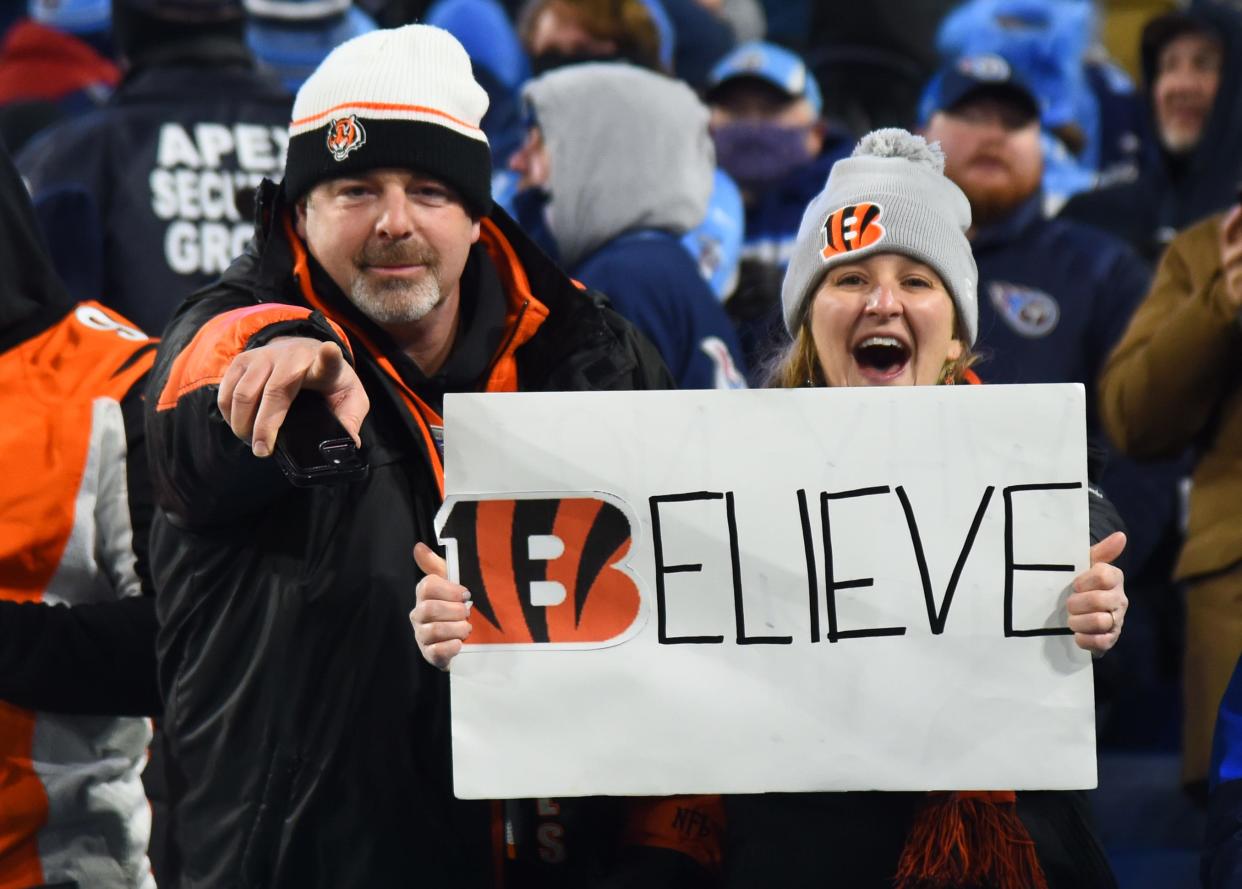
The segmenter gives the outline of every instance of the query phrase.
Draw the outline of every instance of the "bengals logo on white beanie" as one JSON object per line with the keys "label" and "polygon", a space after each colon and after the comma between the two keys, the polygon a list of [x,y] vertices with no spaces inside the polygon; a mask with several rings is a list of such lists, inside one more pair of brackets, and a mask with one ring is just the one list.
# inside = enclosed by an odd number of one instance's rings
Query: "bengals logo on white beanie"
{"label": "bengals logo on white beanie", "polygon": [[365,144],[366,140],[366,131],[355,115],[351,114],[347,117],[331,120],[328,125],[327,148],[332,154],[336,161],[343,161],[353,151]]}
{"label": "bengals logo on white beanie", "polygon": [[488,141],[479,124],[488,107],[488,95],[475,80],[469,56],[459,42],[446,30],[424,25],[411,25],[370,32],[347,41],[331,52],[300,88],[294,102],[284,188],[288,199],[297,199],[319,182],[377,168],[407,168],[431,175],[457,190],[469,207],[483,214],[490,209],[491,156]]}

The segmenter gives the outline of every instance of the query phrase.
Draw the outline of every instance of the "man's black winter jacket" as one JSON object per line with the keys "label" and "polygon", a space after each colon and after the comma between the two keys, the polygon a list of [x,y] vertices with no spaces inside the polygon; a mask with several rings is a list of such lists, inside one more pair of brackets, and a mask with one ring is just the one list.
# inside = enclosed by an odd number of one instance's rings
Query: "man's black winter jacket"
{"label": "man's black winter jacket", "polygon": [[[157,506],[151,558],[158,592],[160,677],[174,766],[172,818],[183,861],[181,887],[323,887],[486,886],[534,861],[532,876],[506,885],[583,885],[595,876],[615,840],[613,801],[589,800],[563,806],[564,819],[589,818],[595,829],[578,833],[606,848],[571,847],[557,876],[538,870],[539,849],[519,849],[519,860],[507,863],[493,836],[500,804],[459,802],[451,794],[447,677],[421,659],[408,620],[420,575],[410,554],[416,541],[435,542],[432,520],[441,500],[439,458],[428,427],[437,421],[417,368],[349,304],[305,252],[273,187],[264,188],[256,242],[222,279],[183,304],[167,329],[146,401]],[[506,335],[477,388],[535,391],[664,388],[671,382],[653,349],[600,300],[578,290],[499,210],[494,212],[469,263],[490,263],[506,295]],[[291,487],[271,460],[258,460],[230,431],[216,406],[217,382],[232,357],[279,334],[337,340],[354,363],[372,402],[360,434],[369,476],[349,485],[305,489]]]}

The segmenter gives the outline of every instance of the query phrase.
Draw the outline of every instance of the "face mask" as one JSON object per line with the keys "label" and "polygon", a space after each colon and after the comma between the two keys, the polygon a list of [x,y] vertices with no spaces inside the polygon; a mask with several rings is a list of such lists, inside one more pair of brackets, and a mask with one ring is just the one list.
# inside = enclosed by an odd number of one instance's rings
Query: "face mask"
{"label": "face mask", "polygon": [[812,158],[806,144],[807,128],[746,121],[725,124],[713,130],[718,164],[745,190],[762,190],[778,183]]}
{"label": "face mask", "polygon": [[548,71],[571,65],[592,62],[602,62],[619,61],[620,57],[615,54],[604,54],[581,51],[569,53],[558,50],[547,50],[531,58],[531,68],[533,76],[537,76]]}

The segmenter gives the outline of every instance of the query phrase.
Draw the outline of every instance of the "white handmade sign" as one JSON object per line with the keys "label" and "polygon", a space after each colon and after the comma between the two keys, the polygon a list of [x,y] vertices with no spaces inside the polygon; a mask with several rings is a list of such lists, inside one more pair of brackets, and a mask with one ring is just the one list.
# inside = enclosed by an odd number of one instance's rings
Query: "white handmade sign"
{"label": "white handmade sign", "polygon": [[471,638],[451,667],[454,785],[462,798],[836,790],[1033,789],[1086,788],[1096,783],[1091,659],[1065,630],[1068,584],[1089,558],[1084,397],[1081,385],[612,393],[451,395],[445,400],[446,503],[437,524],[454,575],[473,593]]}

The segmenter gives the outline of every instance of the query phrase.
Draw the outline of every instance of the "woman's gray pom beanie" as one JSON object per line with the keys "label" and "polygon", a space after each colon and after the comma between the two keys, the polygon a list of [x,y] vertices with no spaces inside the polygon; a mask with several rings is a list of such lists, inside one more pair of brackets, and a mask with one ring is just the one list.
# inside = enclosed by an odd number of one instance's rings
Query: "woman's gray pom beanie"
{"label": "woman's gray pom beanie", "polygon": [[850,156],[835,163],[823,190],[805,211],[782,287],[782,302],[786,326],[795,336],[808,308],[808,299],[831,267],[876,253],[897,252],[927,264],[940,276],[955,304],[960,321],[972,345],[977,335],[977,268],[965,233],[971,222],[970,204],[960,189],[944,175],[944,157],[938,146],[899,128],[881,129],[865,135]]}

